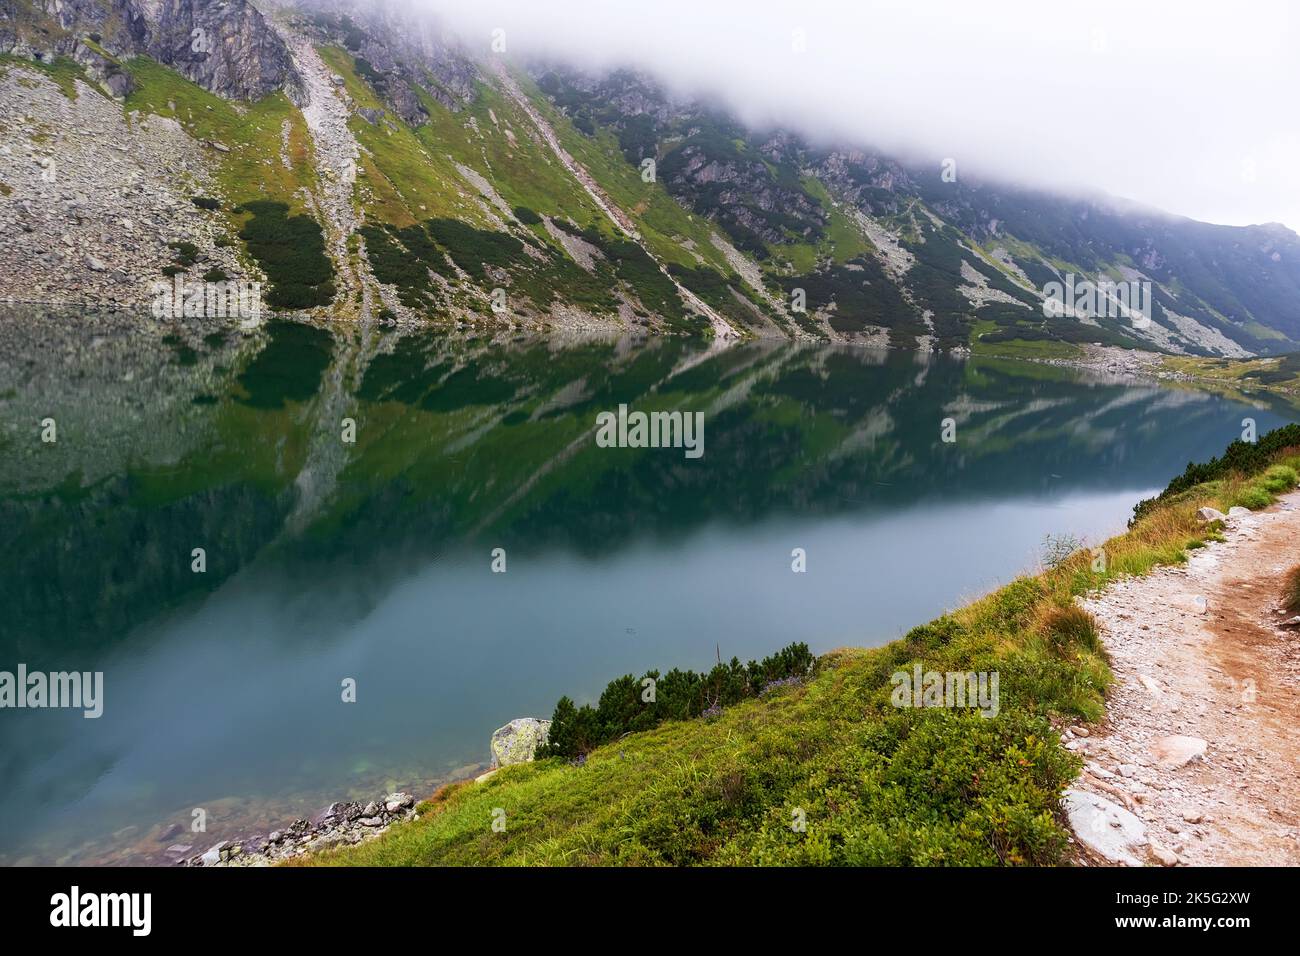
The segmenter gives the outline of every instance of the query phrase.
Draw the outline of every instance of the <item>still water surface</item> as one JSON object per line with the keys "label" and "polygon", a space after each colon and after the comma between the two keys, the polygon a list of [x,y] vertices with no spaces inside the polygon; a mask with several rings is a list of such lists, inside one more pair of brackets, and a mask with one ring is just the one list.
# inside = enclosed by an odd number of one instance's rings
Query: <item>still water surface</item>
{"label": "still water surface", "polygon": [[[195,853],[228,836],[272,828],[333,801],[407,788],[421,794],[484,763],[491,731],[517,715],[548,716],[560,694],[591,701],[615,675],[761,657],[795,640],[814,649],[878,644],[1036,565],[1048,534],[1098,541],[1122,528],[1133,506],[1193,460],[1217,454],[1253,416],[1261,432],[1293,418],[1287,407],[1252,406],[1183,389],[1025,363],[773,343],[718,348],[661,339],[450,339],[443,333],[328,331],[279,322],[251,334],[25,312],[0,315],[0,542],[0,669],[103,671],[104,716],[94,721],[66,711],[0,711],[0,862],[157,862],[168,843],[194,843]],[[692,461],[679,450],[596,448],[595,416],[622,403],[639,410],[704,411],[705,455]],[[199,807],[207,810],[207,834],[167,836]],[[58,442],[40,442],[40,421],[55,418]],[[957,442],[939,441],[943,418],[957,420]],[[807,573],[791,573],[792,549],[807,552]],[[492,549],[505,548],[507,573],[492,573]],[[207,572],[191,572],[193,548],[206,549]],[[343,679],[356,679],[357,702],[341,702]],[[345,418],[356,421],[356,443],[341,441]]]}

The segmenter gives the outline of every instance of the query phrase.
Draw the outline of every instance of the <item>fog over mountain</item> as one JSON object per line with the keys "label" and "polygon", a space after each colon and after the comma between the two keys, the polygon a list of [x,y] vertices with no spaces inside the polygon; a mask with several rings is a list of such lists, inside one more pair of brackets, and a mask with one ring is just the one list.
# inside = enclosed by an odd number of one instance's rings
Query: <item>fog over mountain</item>
{"label": "fog over mountain", "polygon": [[1300,243],[1288,167],[1297,136],[1273,119],[1277,91],[1291,89],[1290,12],[1256,6],[1228,24],[1182,8],[1169,23],[1107,7],[1042,14],[1031,8],[997,7],[977,18],[959,7],[788,5],[628,5],[491,3],[464,8],[429,0],[61,0],[0,0],[0,113],[22,117],[0,166],[0,298],[176,311],[186,283],[264,282],[269,309],[367,321],[646,331],[717,337],[791,337],[932,350],[1024,349],[1072,355],[1100,345],[1222,358],[1275,355],[1300,349]]}
{"label": "fog over mountain", "polygon": [[716,91],[750,123],[776,122],[817,138],[842,137],[925,159],[955,158],[960,170],[1059,190],[1102,191],[1200,220],[1233,225],[1279,222],[1300,230],[1300,191],[1294,171],[1300,151],[1300,114],[1284,105],[1288,94],[1300,87],[1300,12],[1287,2],[1133,4],[1118,0],[968,4],[957,0],[929,2],[758,2],[673,0],[639,4],[576,0],[544,5],[522,0],[484,0],[471,4],[434,0],[397,0],[433,12],[478,52],[489,53],[494,29],[503,29],[511,57],[548,55],[592,67],[641,65],[681,92]]}

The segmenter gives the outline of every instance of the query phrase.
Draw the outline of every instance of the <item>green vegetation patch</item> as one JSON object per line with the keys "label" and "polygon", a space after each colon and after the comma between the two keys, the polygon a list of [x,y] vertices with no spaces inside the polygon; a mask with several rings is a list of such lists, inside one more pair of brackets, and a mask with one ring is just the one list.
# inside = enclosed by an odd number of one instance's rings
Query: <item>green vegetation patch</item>
{"label": "green vegetation patch", "polygon": [[287,204],[268,200],[245,203],[242,210],[252,215],[238,233],[272,284],[265,301],[273,308],[300,309],[329,305],[334,296],[333,267],[326,253],[323,234],[318,222],[306,215],[291,215]]}
{"label": "green vegetation patch", "polygon": [[[734,657],[729,664],[718,663],[708,674],[674,669],[663,675],[652,669],[639,680],[628,674],[608,684],[597,705],[576,707],[570,697],[562,697],[554,710],[548,741],[540,756],[579,759],[600,745],[631,732],[649,729],[669,719],[682,720],[721,712],[722,708],[756,696],[779,684],[801,682],[810,672],[815,660],[806,644],[796,643],[759,662],[750,661],[746,666]],[[646,700],[647,689],[653,687],[654,693]]]}

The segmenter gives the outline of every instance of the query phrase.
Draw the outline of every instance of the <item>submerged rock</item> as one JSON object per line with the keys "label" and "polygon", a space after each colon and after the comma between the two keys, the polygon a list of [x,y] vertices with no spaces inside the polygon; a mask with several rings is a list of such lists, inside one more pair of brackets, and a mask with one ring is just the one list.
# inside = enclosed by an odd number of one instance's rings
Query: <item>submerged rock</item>
{"label": "submerged rock", "polygon": [[494,732],[491,739],[492,768],[501,767],[532,761],[537,749],[547,742],[551,721],[526,717],[514,719]]}

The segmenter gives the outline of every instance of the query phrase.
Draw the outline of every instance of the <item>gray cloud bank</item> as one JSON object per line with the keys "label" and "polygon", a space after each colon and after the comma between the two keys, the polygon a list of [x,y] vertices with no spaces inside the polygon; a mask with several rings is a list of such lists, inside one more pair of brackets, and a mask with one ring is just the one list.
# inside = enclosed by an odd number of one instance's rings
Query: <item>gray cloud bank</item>
{"label": "gray cloud bank", "polygon": [[1051,2],[963,2],[957,0],[854,2],[748,0],[660,0],[650,3],[586,0],[388,0],[390,7],[407,2],[434,12],[470,49],[487,55],[493,30],[502,28],[512,57],[555,57],[589,69],[632,66],[649,71],[675,92],[717,94],[750,124],[779,123],[811,137],[868,145],[937,164],[949,156],[971,174],[1065,192],[1100,191],[1205,221],[1237,225],[1277,220],[1299,230],[1300,113],[1293,99],[1300,86],[1300,7],[1284,0],[1234,3],[1055,0]]}

